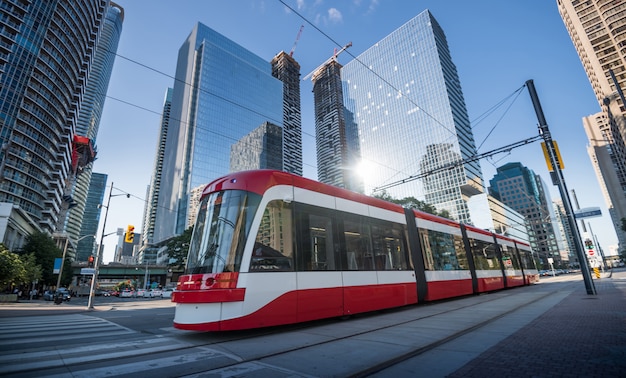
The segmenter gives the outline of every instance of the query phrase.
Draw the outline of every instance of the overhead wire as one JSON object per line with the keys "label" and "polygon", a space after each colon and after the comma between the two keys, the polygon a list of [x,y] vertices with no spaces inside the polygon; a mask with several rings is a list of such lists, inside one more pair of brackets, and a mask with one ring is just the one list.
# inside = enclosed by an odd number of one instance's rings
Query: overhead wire
{"label": "overhead wire", "polygon": [[[176,82],[184,84],[236,106],[253,113],[266,118],[267,120],[280,124],[283,122],[268,117],[264,114],[239,103],[223,97],[218,94],[201,87],[196,88],[194,84],[178,79],[174,76],[135,60],[112,51],[109,52],[125,60],[151,71],[172,79]],[[278,0],[285,6],[317,30],[336,45],[339,46],[337,42],[327,34],[283,1]],[[429,117],[453,135],[449,137],[457,136],[451,130],[407,96],[402,96],[407,100],[417,107]],[[162,112],[158,112],[138,105],[112,96],[106,95],[106,97],[119,102],[157,115],[162,116]],[[351,56],[360,64],[365,67],[373,74],[389,86],[395,91],[400,91],[388,81],[366,65],[351,53],[346,52]],[[522,86],[497,104],[494,109],[500,106],[512,96],[518,97],[524,87]],[[230,140],[238,141],[234,138],[218,132],[197,126],[202,130]],[[504,114],[492,128],[476,150],[482,146],[498,125],[504,116]],[[468,161],[474,161],[480,158],[481,153],[468,159]],[[302,134],[315,139],[315,136],[302,130]],[[172,120],[187,124],[187,121],[170,118]],[[316,168],[314,165],[303,162],[304,165]],[[510,109],[513,104],[511,103],[506,110]],[[481,123],[479,119],[476,124]],[[396,170],[390,167],[386,168]],[[402,173],[400,170],[396,173]],[[384,164],[379,165],[386,166]]]}

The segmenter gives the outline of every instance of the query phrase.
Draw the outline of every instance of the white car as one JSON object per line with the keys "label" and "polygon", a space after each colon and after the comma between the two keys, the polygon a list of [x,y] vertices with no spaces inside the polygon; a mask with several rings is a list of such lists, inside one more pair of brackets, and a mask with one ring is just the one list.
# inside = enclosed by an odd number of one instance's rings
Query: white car
{"label": "white car", "polygon": [[149,289],[145,291],[144,290],[143,297],[146,298],[163,298],[163,292],[160,290],[162,289]]}
{"label": "white car", "polygon": [[126,289],[122,291],[119,296],[123,298],[129,298],[134,297],[136,296],[135,291],[129,290],[130,289]]}
{"label": "white car", "polygon": [[174,291],[174,289],[172,288],[167,288],[163,290],[162,295],[163,298],[171,298]]}

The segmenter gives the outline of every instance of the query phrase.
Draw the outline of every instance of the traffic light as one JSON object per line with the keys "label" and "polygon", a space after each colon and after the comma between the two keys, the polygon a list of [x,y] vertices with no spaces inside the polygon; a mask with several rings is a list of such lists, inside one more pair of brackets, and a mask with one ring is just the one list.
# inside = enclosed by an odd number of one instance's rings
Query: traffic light
{"label": "traffic light", "polygon": [[94,265],[94,256],[92,255],[91,254],[88,258],[88,267],[93,267]]}
{"label": "traffic light", "polygon": [[125,242],[127,243],[131,243],[131,245],[134,241],[134,226],[132,225],[128,225],[127,228],[125,238]]}
{"label": "traffic light", "polygon": [[588,239],[586,239],[585,242],[585,247],[588,249],[593,249],[593,244],[592,240]]}

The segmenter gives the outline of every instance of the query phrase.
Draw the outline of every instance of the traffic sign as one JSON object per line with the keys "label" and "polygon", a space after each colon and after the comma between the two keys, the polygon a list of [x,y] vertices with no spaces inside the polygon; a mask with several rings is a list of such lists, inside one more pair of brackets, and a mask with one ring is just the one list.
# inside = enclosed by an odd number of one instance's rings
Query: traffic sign
{"label": "traffic sign", "polygon": [[95,269],[93,268],[81,268],[81,272],[80,270],[81,275],[93,275],[95,273]]}
{"label": "traffic sign", "polygon": [[589,207],[587,208],[580,209],[574,211],[574,215],[576,219],[581,219],[586,218],[597,217],[602,215],[601,209],[598,207]]}

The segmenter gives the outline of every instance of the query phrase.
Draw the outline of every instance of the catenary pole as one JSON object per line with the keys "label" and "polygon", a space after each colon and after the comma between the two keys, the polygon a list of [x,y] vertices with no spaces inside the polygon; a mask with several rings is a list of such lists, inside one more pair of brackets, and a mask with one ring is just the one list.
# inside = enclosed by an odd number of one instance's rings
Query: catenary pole
{"label": "catenary pole", "polygon": [[595,295],[596,293],[594,284],[591,277],[587,259],[585,255],[583,245],[565,182],[561,168],[558,162],[556,150],[534,86],[533,80],[528,80],[526,83],[539,123],[539,133],[543,138],[547,149],[550,162],[554,170],[553,181],[559,190],[565,211],[569,226],[573,232],[574,246],[577,255],[580,262],[586,290],[588,295]]}

